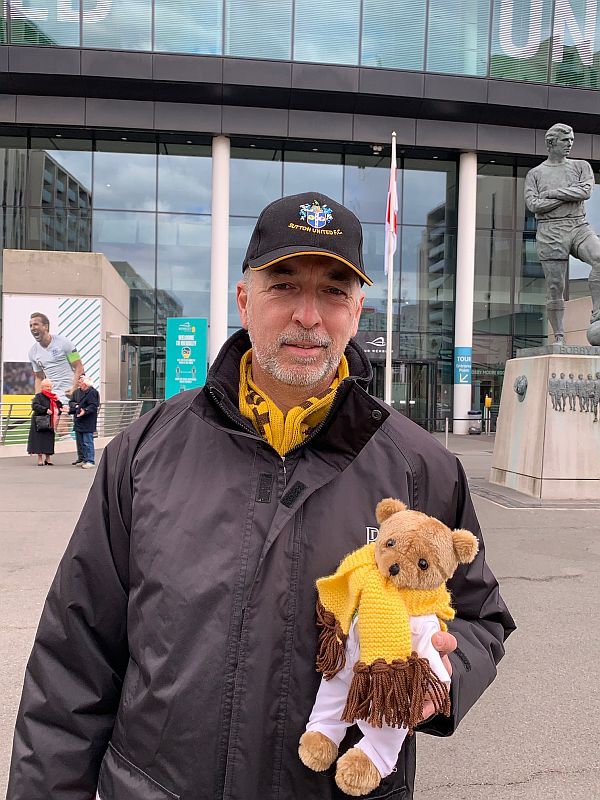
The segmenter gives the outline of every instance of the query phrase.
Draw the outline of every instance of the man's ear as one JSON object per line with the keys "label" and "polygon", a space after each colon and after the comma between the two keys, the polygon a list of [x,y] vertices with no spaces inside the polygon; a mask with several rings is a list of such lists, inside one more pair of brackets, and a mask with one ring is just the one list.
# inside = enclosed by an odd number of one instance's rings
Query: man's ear
{"label": "man's ear", "polygon": [[247,330],[248,328],[248,286],[244,280],[240,280],[236,285],[236,300],[241,323],[242,327]]}
{"label": "man's ear", "polygon": [[402,501],[392,498],[387,498],[380,501],[377,505],[375,511],[377,522],[381,523],[387,519],[393,514],[399,512],[404,511],[408,508]]}
{"label": "man's ear", "polygon": [[477,554],[479,547],[478,539],[470,532],[463,529],[452,531],[453,545],[455,554],[459,563],[467,564],[472,562]]}

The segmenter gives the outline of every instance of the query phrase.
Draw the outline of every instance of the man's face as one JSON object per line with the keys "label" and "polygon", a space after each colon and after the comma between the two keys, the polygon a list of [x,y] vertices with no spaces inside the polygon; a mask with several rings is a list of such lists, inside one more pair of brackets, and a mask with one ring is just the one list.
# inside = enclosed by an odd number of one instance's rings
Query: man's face
{"label": "man's face", "polygon": [[574,135],[571,131],[570,133],[558,133],[555,138],[553,143],[549,147],[549,152],[555,155],[566,157],[570,154],[574,140]]}
{"label": "man's face", "polygon": [[308,387],[318,384],[336,371],[349,339],[356,334],[364,297],[354,272],[330,257],[317,256],[296,256],[250,275],[250,285],[241,280],[237,287],[237,300],[242,326],[248,330],[253,349],[253,357],[264,371],[283,384]]}
{"label": "man's face", "polygon": [[29,322],[30,331],[36,341],[40,341],[48,331],[48,326],[44,324],[40,317],[32,317]]}

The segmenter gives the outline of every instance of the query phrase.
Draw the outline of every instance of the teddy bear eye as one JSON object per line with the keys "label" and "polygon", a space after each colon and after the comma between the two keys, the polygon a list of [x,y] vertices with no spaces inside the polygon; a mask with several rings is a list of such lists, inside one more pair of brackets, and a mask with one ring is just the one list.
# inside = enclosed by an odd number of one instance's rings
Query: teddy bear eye
{"label": "teddy bear eye", "polygon": [[422,558],[418,560],[418,567],[423,571],[428,569],[429,565],[427,560]]}
{"label": "teddy bear eye", "polygon": [[386,541],[386,547],[394,547],[396,544],[396,540],[392,538],[391,538]]}

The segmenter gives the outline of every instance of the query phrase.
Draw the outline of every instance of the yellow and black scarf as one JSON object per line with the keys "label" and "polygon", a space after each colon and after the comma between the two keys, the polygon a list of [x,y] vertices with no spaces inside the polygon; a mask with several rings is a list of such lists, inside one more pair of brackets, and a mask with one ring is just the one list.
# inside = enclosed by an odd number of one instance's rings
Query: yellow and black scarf
{"label": "yellow and black scarf", "polygon": [[268,441],[275,450],[282,456],[305,440],[313,429],[326,417],[340,382],[350,375],[346,357],[342,356],[337,374],[327,391],[320,395],[308,398],[304,403],[291,409],[285,415],[267,395],[260,391],[252,379],[252,349],[243,355],[240,366],[239,409],[243,416],[250,420],[257,433]]}
{"label": "yellow and black scarf", "polygon": [[442,631],[447,629],[445,621],[453,619],[455,613],[450,604],[450,596],[444,584],[432,590],[399,589],[379,572],[375,559],[375,545],[369,544],[353,552],[343,560],[335,574],[317,581],[318,600],[317,611],[318,624],[321,629],[317,669],[329,680],[345,665],[345,643],[354,616],[358,615],[357,623],[360,645],[360,657],[356,665],[342,719],[349,722],[362,719],[379,728],[384,724],[394,727],[406,726],[411,734],[421,717],[426,693],[433,701],[436,712],[450,715],[450,702],[447,688],[430,668],[428,661],[413,651],[409,617],[431,614],[437,615]]}

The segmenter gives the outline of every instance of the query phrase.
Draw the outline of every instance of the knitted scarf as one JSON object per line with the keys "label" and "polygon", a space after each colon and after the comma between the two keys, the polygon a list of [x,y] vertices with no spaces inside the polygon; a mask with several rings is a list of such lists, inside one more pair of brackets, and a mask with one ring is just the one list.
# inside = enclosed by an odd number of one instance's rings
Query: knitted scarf
{"label": "knitted scarf", "polygon": [[260,391],[253,381],[251,371],[253,350],[249,349],[242,358],[240,366],[239,407],[241,414],[250,420],[257,433],[268,441],[282,458],[288,451],[302,443],[309,435],[311,431],[323,421],[332,403],[339,384],[350,375],[346,357],[342,356],[337,374],[327,391],[321,394],[307,399],[304,403],[291,409],[285,415],[267,395]]}
{"label": "knitted scarf", "polygon": [[436,713],[450,714],[450,702],[447,688],[431,669],[427,660],[419,657],[412,647],[409,616],[436,614],[443,630],[448,630],[445,621],[453,618],[455,613],[450,604],[450,596],[444,584],[432,590],[399,589],[379,572],[375,559],[375,546],[373,542],[353,552],[343,560],[335,574],[317,581],[318,600],[317,617],[320,632],[317,668],[327,680],[331,678],[345,666],[345,643],[354,615],[358,615],[357,625],[360,643],[360,657],[354,668],[354,673],[342,719],[349,722],[361,719],[378,728],[384,724],[394,727],[406,726],[410,734],[420,721],[427,692],[434,705]]}

